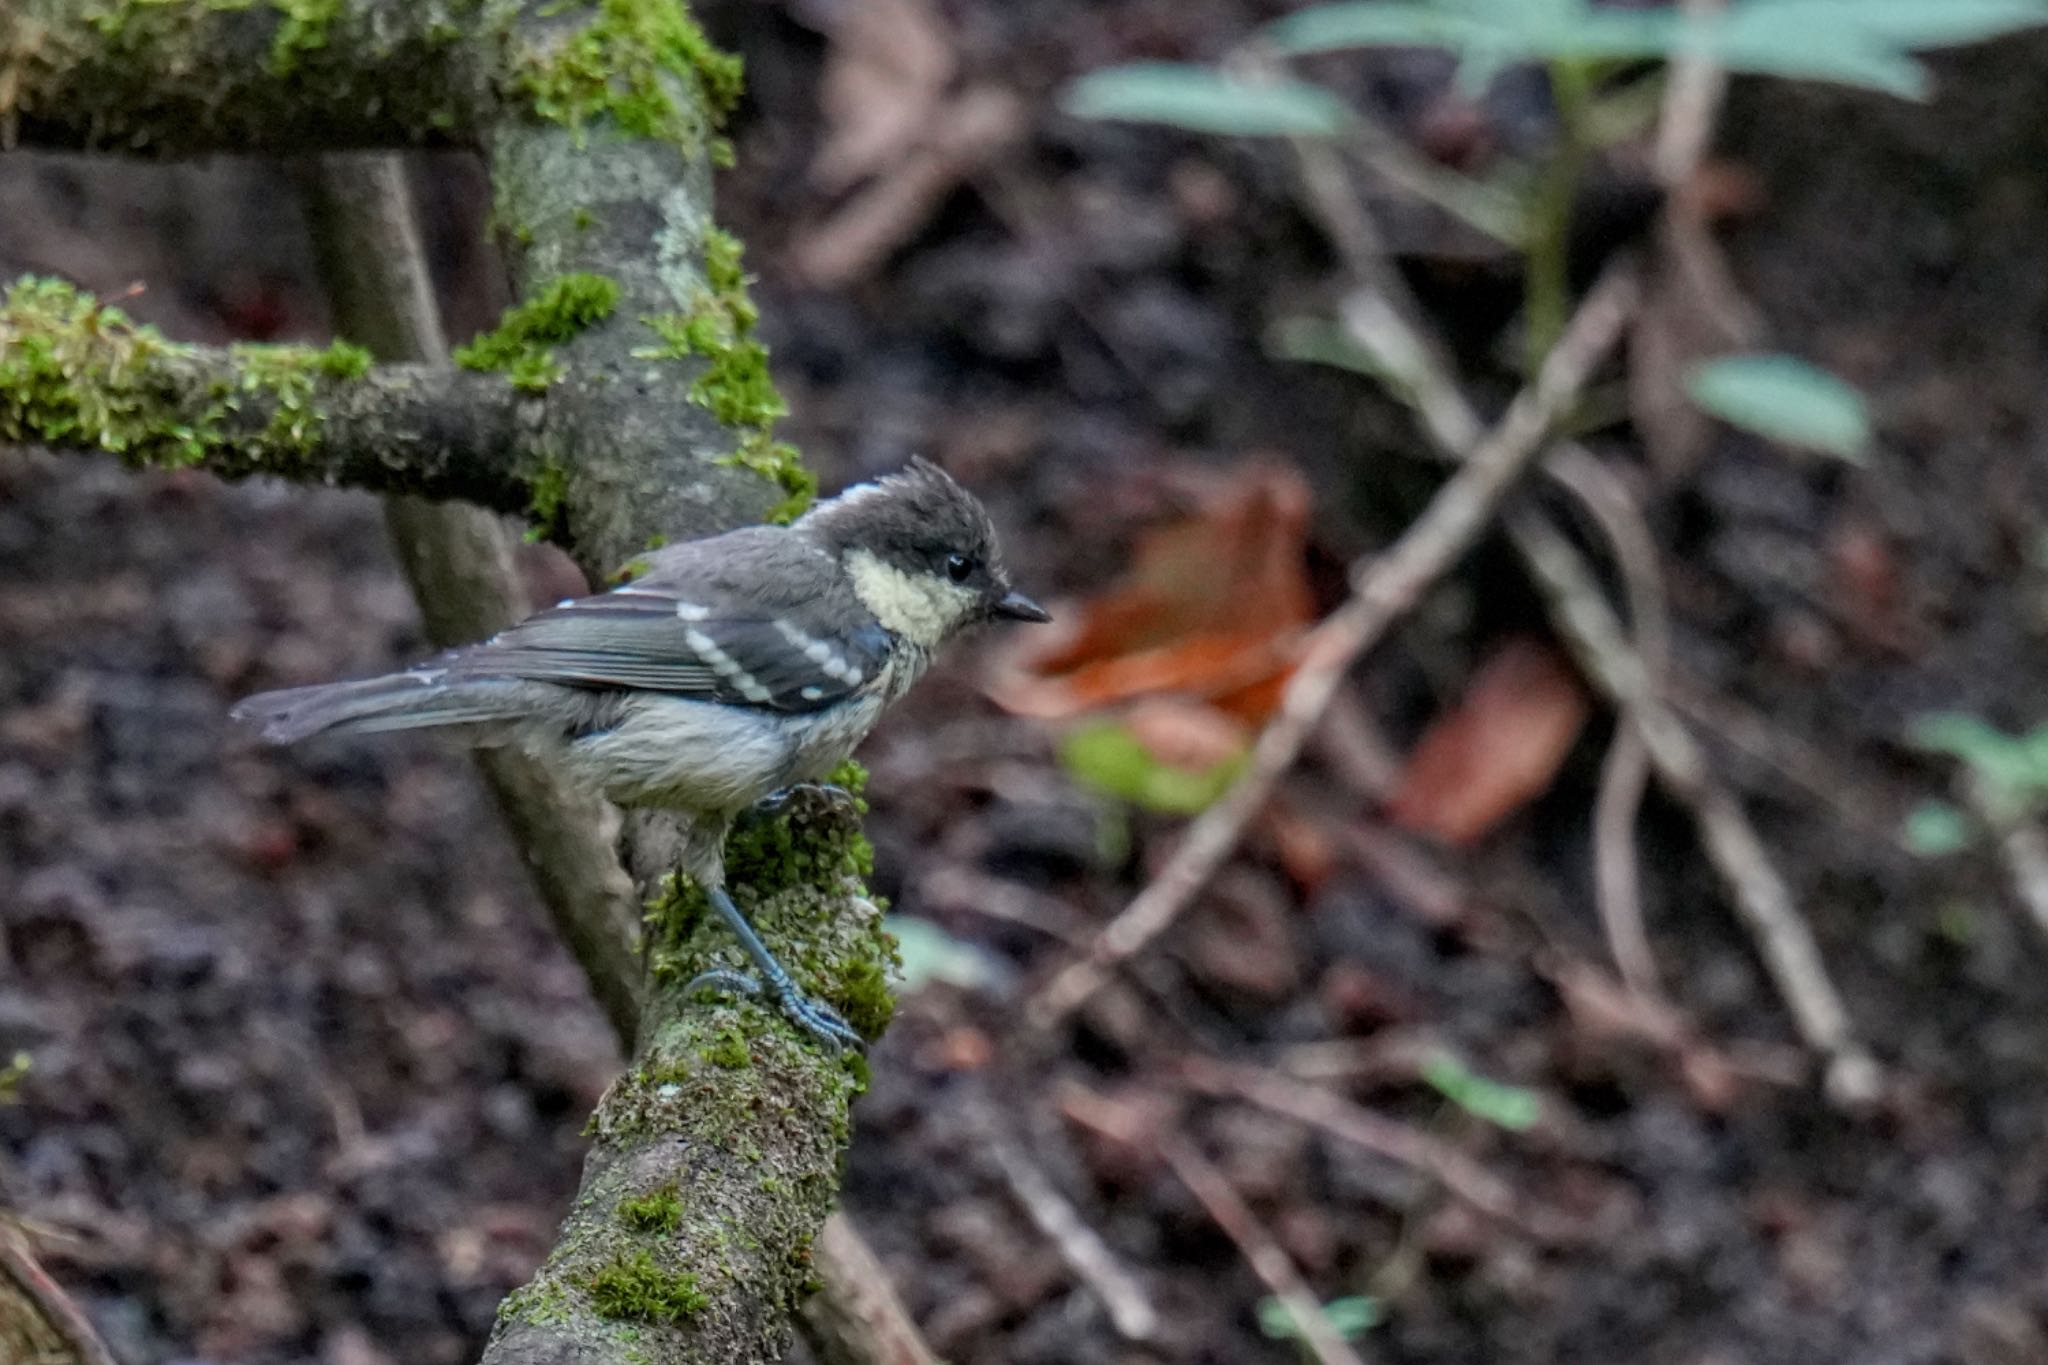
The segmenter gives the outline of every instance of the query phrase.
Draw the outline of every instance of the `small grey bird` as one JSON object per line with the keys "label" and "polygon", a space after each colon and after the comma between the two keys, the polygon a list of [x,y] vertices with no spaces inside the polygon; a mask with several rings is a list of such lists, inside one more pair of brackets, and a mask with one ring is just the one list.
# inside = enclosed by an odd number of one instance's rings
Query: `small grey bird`
{"label": "small grey bird", "polygon": [[1044,622],[1049,614],[1010,585],[987,513],[978,500],[936,466],[920,459],[899,473],[847,489],[786,527],[752,527],[658,550],[645,558],[645,572],[623,587],[548,608],[482,643],[455,649],[399,674],[257,694],[234,708],[272,743],[287,743],[318,735],[445,727],[470,744],[524,747],[621,806],[670,808],[683,818],[682,864],[749,955],[759,978],[715,971],[691,984],[740,988],[774,999],[789,1018],[828,1046],[859,1045],[859,1037],[835,1011],[802,993],[743,917],[724,888],[723,841],[734,817],[787,787],[818,781],[849,757],[885,709],[921,676],[936,651],[963,628],[997,618]]}

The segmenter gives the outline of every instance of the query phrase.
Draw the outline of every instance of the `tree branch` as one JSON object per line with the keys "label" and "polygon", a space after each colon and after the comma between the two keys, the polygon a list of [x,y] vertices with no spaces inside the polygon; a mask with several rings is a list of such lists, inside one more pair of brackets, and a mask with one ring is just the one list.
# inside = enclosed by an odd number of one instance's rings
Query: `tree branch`
{"label": "tree branch", "polygon": [[355,0],[338,6],[261,1],[237,6],[133,0],[12,0],[0,13],[0,146],[27,145],[71,150],[180,155],[216,150],[271,152],[473,141],[515,91],[506,56],[514,50],[518,0]]}
{"label": "tree branch", "polygon": [[[797,508],[812,486],[794,451],[771,440],[782,405],[769,382],[735,242],[711,227],[709,180],[716,118],[737,96],[737,62],[712,50],[675,0],[598,0],[513,6],[509,0],[259,0],[234,11],[208,0],[15,0],[0,23],[0,110],[26,139],[163,152],[396,143],[428,135],[481,142],[491,162],[496,222],[522,303],[473,359],[505,368],[510,379],[399,367],[366,371],[345,353],[282,352],[261,372],[121,326],[121,355],[102,355],[93,310],[69,320],[81,360],[49,374],[43,343],[0,342],[0,441],[32,439],[193,463],[465,496],[504,508],[511,483],[597,582],[660,540],[700,536]],[[736,1362],[779,1360],[790,1342],[790,1312],[811,1286],[810,1248],[832,1204],[859,1063],[823,1053],[752,1001],[714,1009],[685,998],[680,984],[735,952],[694,889],[676,888],[647,905],[652,958],[634,1055],[593,1118],[584,1182],[547,1264],[503,1306],[487,1365],[577,1361]],[[891,946],[859,884],[869,854],[848,816],[803,810],[732,841],[729,888],[783,961],[870,1037],[888,1020]],[[450,408],[417,395],[477,392],[485,440],[425,442],[402,418]],[[82,368],[121,402],[107,408],[68,400],[71,376]],[[403,466],[375,480],[365,460]]]}
{"label": "tree branch", "polygon": [[296,481],[465,499],[505,511],[524,511],[546,466],[527,439],[516,392],[502,376],[415,366],[370,367],[367,353],[353,347],[239,346],[221,349],[175,343],[61,281],[25,279],[8,288],[0,304],[0,443],[114,452],[139,465],[203,468],[227,479],[265,473]]}
{"label": "tree branch", "polygon": [[[474,756],[542,894],[555,929],[576,957],[625,1050],[631,1051],[642,1005],[638,900],[613,848],[615,819],[606,803],[567,784],[540,763],[515,749],[480,749]],[[445,365],[447,349],[401,163],[390,154],[330,154],[297,168],[301,201],[338,330],[387,359]],[[480,508],[401,495],[385,500],[386,524],[433,642],[451,647],[492,635],[531,611],[513,568],[511,537],[499,517]]]}

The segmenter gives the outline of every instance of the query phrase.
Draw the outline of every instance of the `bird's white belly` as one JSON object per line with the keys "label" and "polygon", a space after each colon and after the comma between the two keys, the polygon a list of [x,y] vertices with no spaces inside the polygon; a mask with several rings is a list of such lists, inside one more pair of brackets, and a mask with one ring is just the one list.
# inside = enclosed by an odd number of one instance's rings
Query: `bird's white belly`
{"label": "bird's white belly", "polygon": [[634,698],[610,728],[569,742],[563,760],[573,774],[620,805],[658,805],[710,812],[741,811],[785,783],[794,748],[791,735],[766,714],[730,706],[646,692]]}
{"label": "bird's white belly", "polygon": [[778,714],[651,693],[639,695],[609,729],[570,741],[560,758],[572,775],[618,804],[664,806],[710,813],[735,814],[792,782],[821,779],[850,755],[874,725],[888,697],[879,690],[813,714]]}

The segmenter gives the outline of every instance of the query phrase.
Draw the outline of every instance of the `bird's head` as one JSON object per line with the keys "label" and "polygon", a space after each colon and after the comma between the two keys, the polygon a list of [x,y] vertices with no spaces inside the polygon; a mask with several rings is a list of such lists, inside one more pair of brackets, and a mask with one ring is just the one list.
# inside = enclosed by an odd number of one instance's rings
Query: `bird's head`
{"label": "bird's head", "polygon": [[847,489],[812,508],[794,527],[838,556],[862,602],[885,628],[931,650],[968,625],[999,618],[1035,622],[1050,620],[1042,607],[1011,586],[987,511],[975,497],[934,464],[915,458],[904,471]]}

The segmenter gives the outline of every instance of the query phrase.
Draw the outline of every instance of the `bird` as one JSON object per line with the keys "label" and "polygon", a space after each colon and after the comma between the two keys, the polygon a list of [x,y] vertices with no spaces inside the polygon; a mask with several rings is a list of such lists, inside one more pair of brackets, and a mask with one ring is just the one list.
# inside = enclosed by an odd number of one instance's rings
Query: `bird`
{"label": "bird", "polygon": [[682,827],[676,866],[696,883],[753,965],[754,974],[708,971],[687,988],[726,987],[769,999],[800,1029],[831,1050],[862,1045],[861,1037],[834,1009],[804,993],[736,907],[725,885],[723,846],[735,818],[800,786],[819,783],[846,759],[952,638],[989,621],[1047,622],[1047,611],[1012,585],[989,514],[977,498],[934,463],[917,457],[899,472],[846,488],[785,526],[752,526],[660,548],[635,561],[640,572],[620,586],[542,610],[483,642],[455,648],[395,674],[254,694],[231,712],[272,744],[290,744],[321,735],[435,729],[474,746],[518,746],[622,808],[673,811]]}

